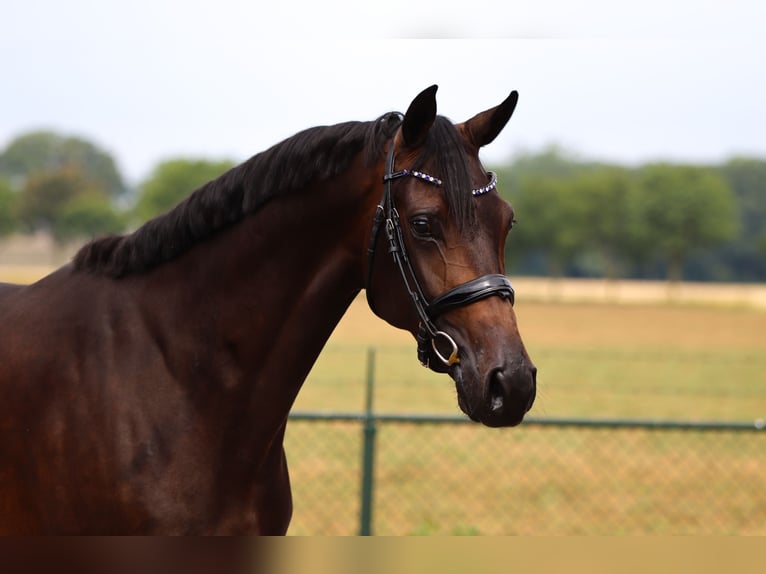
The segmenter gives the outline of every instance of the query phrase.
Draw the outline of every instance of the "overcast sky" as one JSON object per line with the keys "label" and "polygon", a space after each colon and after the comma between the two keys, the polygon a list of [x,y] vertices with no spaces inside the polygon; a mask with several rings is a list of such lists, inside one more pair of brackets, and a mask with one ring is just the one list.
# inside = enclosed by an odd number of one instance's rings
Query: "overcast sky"
{"label": "overcast sky", "polygon": [[44,128],[84,136],[112,152],[129,182],[140,182],[160,159],[182,155],[243,160],[303,128],[349,120],[370,120],[389,110],[403,110],[420,90],[436,82],[439,112],[458,122],[499,103],[515,88],[521,99],[509,127],[484,153],[485,161],[503,161],[521,150],[537,150],[555,142],[586,157],[635,163],[652,160],[719,161],[733,154],[766,155],[766,32],[766,3],[740,0],[647,0],[642,2],[541,0],[476,0],[460,3],[402,0],[341,2],[337,0],[278,2],[227,0],[4,0],[0,25],[0,148],[22,131]]}

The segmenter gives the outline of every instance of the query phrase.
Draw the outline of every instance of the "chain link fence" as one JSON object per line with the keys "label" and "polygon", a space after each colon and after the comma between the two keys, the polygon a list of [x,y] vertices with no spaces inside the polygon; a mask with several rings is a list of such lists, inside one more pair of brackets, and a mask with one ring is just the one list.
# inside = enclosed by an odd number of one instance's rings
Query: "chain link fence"
{"label": "chain link fence", "polygon": [[[558,393],[551,404],[564,404],[575,411],[608,412],[635,405],[625,420],[589,420],[587,413],[575,419],[548,414],[511,429],[490,429],[453,415],[455,399],[441,379],[411,368],[412,349],[383,348],[366,353],[343,348],[325,351],[326,365],[316,371],[288,425],[285,442],[295,499],[290,535],[351,535],[366,531],[380,535],[461,535],[766,534],[766,431],[762,419],[751,423],[688,423],[690,411],[715,420],[724,420],[727,414],[762,413],[764,357],[746,350],[705,362],[697,355],[658,353],[621,355],[600,350],[593,362],[587,350],[560,353],[545,360],[549,376],[544,391]],[[342,413],[314,412],[331,403]],[[645,413],[655,413],[666,421],[643,420]],[[417,415],[420,409],[443,414],[430,416]],[[367,386],[358,384],[366,368]],[[381,382],[373,389],[375,375]]]}
{"label": "chain link fence", "polygon": [[[758,425],[707,425],[571,421],[532,421],[514,429],[490,429],[452,418],[438,420],[404,416],[378,418],[372,494],[372,533],[380,535],[478,535],[753,534],[766,534],[766,432],[759,432]],[[289,422],[286,443],[293,485],[295,511],[289,533],[299,535],[351,535],[359,533],[362,480],[363,418],[299,417]]]}

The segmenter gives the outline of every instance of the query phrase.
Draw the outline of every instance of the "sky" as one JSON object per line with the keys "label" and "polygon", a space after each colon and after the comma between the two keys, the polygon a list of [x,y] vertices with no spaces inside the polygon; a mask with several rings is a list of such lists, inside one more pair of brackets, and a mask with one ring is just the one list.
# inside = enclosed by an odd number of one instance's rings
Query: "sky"
{"label": "sky", "polygon": [[521,95],[514,117],[499,138],[481,153],[485,163],[507,161],[520,152],[536,152],[554,143],[584,158],[635,164],[656,160],[718,162],[736,154],[766,156],[766,76],[764,72],[766,3],[747,0],[652,0],[623,2],[600,0],[474,0],[449,6],[444,0],[280,1],[272,6],[253,0],[3,0],[0,31],[0,150],[23,131],[47,129],[87,138],[111,153],[129,183],[138,184],[163,159],[182,156],[241,161],[304,128],[350,120],[371,120],[390,110],[404,111],[418,91],[437,83],[439,112],[457,122],[500,103],[514,88]]}

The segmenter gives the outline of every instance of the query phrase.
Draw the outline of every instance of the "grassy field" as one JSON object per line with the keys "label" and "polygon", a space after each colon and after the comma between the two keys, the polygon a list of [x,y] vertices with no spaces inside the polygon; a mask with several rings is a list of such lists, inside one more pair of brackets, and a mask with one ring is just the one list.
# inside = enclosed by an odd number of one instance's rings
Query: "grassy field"
{"label": "grassy field", "polygon": [[[378,432],[375,533],[390,534],[766,534],[766,455],[766,434],[752,433],[618,430],[535,427],[495,430],[474,426],[402,425],[382,425]],[[530,353],[538,367],[539,397],[530,415],[537,417],[620,418],[747,421],[766,417],[766,313],[758,307],[726,303],[657,301],[653,303],[552,302],[539,294],[517,304],[520,327]],[[376,348],[376,412],[458,413],[453,383],[418,366],[411,338],[373,317],[360,297],[340,323],[302,390],[296,410],[361,411],[363,403],[366,347]],[[294,423],[288,427],[287,446],[292,468],[296,510],[291,534],[353,534],[358,518],[361,427],[348,423]]]}
{"label": "grassy field", "polygon": [[[585,303],[580,304],[528,302],[516,305],[520,328],[531,356],[538,366],[539,397],[531,414],[537,416],[619,417],[745,420],[766,417],[766,312],[747,308],[693,305]],[[409,334],[395,330],[372,315],[360,297],[341,321],[301,392],[295,408],[302,410],[359,410],[363,404],[366,347],[373,346],[377,351],[375,407],[380,411],[457,413],[454,387],[449,379],[420,368],[415,357],[415,346]]]}
{"label": "grassy field", "polygon": [[[378,428],[374,499],[374,533],[382,535],[524,534],[529,535],[695,534],[766,534],[766,493],[764,487],[766,435],[760,433],[579,429],[567,427],[527,427],[499,430],[470,425],[381,424]],[[290,534],[349,535],[358,531],[361,426],[349,423],[313,423],[294,421],[289,425],[286,445],[291,471],[295,510]]]}

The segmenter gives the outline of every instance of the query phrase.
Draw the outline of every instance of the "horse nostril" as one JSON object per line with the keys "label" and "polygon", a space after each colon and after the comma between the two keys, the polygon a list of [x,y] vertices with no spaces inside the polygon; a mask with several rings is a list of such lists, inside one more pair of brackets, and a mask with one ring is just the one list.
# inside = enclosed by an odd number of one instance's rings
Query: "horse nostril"
{"label": "horse nostril", "polygon": [[527,369],[512,370],[505,367],[497,367],[490,372],[488,379],[488,401],[491,412],[497,413],[508,408],[523,409],[523,412],[529,412],[534,402],[536,394],[536,378],[537,368],[530,364]]}
{"label": "horse nostril", "polygon": [[507,391],[504,385],[506,378],[502,368],[494,369],[490,376],[489,386],[490,408],[494,413],[503,409],[505,402],[505,398]]}

